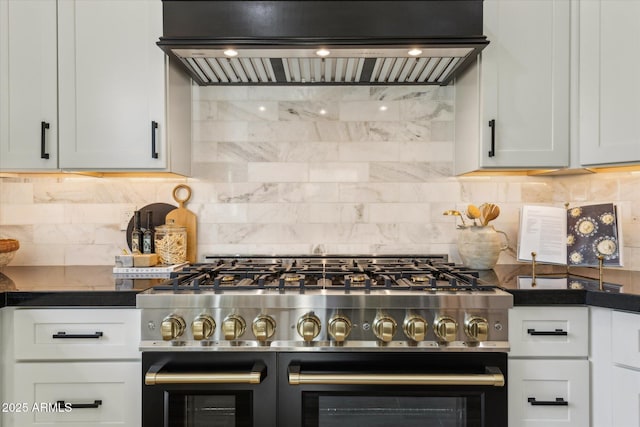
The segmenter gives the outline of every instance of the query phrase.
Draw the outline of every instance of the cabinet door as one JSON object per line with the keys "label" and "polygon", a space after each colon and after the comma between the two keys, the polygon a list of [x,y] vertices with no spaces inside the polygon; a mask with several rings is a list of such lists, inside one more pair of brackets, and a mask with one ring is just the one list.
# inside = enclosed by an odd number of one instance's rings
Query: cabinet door
{"label": "cabinet door", "polygon": [[[522,168],[563,167],[568,165],[569,148],[569,81],[570,3],[566,0],[541,1],[537,0],[484,0],[484,31],[491,43],[481,52],[477,78],[480,82],[480,119],[479,126],[480,142],[478,148],[464,147],[465,141],[456,155],[456,163],[465,164],[464,156],[479,156],[478,168]],[[456,165],[456,172],[465,172]]]}
{"label": "cabinet door", "polygon": [[579,111],[580,163],[585,166],[596,165],[634,163],[640,162],[640,129],[637,122],[640,117],[640,57],[637,53],[640,36],[640,2],[623,0],[600,0],[579,2],[580,33],[579,38],[580,49],[579,82]]}
{"label": "cabinet door", "polygon": [[640,371],[632,370],[614,366],[612,379],[614,384],[612,399],[612,425],[618,427],[633,427],[640,426]]}
{"label": "cabinet door", "polygon": [[57,93],[56,24],[56,2],[36,0],[0,0],[0,170],[45,170],[57,168]]}
{"label": "cabinet door", "polygon": [[[66,0],[59,3],[60,135],[60,167],[90,169],[165,169],[168,155],[165,142],[164,90],[165,54],[155,45],[162,32],[162,6],[159,0]],[[151,145],[154,138],[156,159]],[[156,130],[151,123],[159,124]]]}
{"label": "cabinet door", "polygon": [[522,359],[518,360],[509,360],[509,425],[521,427],[553,427],[558,426],[571,427],[582,427],[589,426],[589,362],[585,360],[567,360],[553,359],[543,360]]}

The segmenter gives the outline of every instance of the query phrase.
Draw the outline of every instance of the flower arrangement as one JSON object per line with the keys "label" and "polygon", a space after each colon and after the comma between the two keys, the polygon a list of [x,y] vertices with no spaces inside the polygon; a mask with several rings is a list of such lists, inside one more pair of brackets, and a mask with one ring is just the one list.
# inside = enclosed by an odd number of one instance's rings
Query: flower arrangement
{"label": "flower arrangement", "polygon": [[[473,204],[469,204],[464,214],[457,210],[448,210],[442,213],[446,215],[460,217],[462,224],[457,227],[464,228],[472,226],[479,226],[483,227],[488,226],[490,222],[498,217],[500,213],[500,209],[497,204],[489,203],[483,203],[479,207]],[[467,224],[465,217],[471,220],[471,224]]]}

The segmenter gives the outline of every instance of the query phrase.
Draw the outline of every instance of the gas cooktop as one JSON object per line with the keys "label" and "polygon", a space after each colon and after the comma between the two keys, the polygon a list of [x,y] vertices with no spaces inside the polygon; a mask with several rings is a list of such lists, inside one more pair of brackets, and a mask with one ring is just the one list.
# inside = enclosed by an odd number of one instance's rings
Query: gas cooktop
{"label": "gas cooktop", "polygon": [[222,292],[270,290],[284,292],[304,292],[308,290],[320,290],[341,292],[352,291],[474,291],[493,290],[495,285],[481,283],[478,272],[449,262],[446,255],[410,256],[396,255],[374,256],[294,256],[284,257],[262,256],[239,256],[235,257],[209,256],[206,263],[192,265],[174,273],[172,278],[153,288],[150,292],[171,291],[175,292],[198,291],[211,291]]}

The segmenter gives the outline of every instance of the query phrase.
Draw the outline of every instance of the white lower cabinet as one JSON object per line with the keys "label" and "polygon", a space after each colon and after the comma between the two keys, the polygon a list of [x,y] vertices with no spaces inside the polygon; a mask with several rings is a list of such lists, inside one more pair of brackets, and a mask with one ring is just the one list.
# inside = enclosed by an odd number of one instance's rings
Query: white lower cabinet
{"label": "white lower cabinet", "polygon": [[138,350],[140,317],[139,310],[132,308],[93,308],[2,308],[2,346],[0,350],[2,366],[2,401],[6,406],[0,414],[2,427],[54,426],[58,427],[101,426],[139,427],[141,422],[141,356]]}
{"label": "white lower cabinet", "polygon": [[67,426],[139,426],[139,415],[141,404],[140,388],[141,368],[139,361],[132,362],[78,363],[18,363],[15,367],[15,383],[13,401],[27,403],[26,412],[13,412],[13,425],[22,427],[35,426],[43,427],[48,426],[62,427]]}
{"label": "white lower cabinet", "polygon": [[589,425],[589,362],[585,360],[540,360],[521,359],[509,361],[509,426],[529,427],[538,426],[542,427],[569,426],[584,427]]}

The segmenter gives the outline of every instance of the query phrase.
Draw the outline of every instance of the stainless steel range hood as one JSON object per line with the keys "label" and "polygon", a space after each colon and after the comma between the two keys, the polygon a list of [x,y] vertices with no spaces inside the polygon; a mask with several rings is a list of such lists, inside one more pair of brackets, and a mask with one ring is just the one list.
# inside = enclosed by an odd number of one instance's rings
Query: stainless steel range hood
{"label": "stainless steel range hood", "polygon": [[199,85],[412,85],[446,85],[475,58],[488,42],[482,34],[482,0],[314,1],[235,1],[163,0],[164,29],[158,45],[168,54],[176,57]]}

